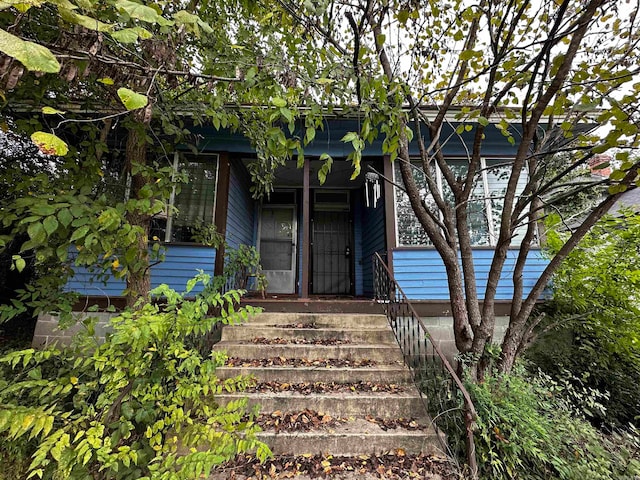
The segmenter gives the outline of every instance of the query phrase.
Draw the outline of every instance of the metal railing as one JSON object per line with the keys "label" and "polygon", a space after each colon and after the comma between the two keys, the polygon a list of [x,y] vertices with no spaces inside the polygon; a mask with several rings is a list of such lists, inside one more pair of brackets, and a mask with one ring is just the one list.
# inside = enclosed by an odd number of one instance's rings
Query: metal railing
{"label": "metal railing", "polygon": [[424,323],[416,312],[380,255],[376,253],[373,258],[374,288],[376,300],[382,305],[403,354],[406,365],[411,369],[415,383],[419,390],[427,411],[437,429],[446,435],[446,439],[439,435],[445,449],[453,459],[464,459],[471,478],[477,478],[477,466],[475,454],[474,431],[476,412],[470,397],[459,377],[430,334]]}

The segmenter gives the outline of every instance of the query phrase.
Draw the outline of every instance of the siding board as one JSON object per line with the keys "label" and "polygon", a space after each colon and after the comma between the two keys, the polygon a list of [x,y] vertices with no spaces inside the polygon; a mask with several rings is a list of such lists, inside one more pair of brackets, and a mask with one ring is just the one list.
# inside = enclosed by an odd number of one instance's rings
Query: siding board
{"label": "siding board", "polygon": [[[449,300],[446,272],[443,263],[435,249],[426,249],[393,250],[393,258],[394,276],[405,293],[410,300]],[[523,274],[524,278],[524,296],[528,294],[548,262],[541,254],[540,249],[534,249],[529,253]],[[513,286],[512,275],[518,253],[517,249],[509,252],[505,264],[497,289],[496,300],[510,300],[513,293]],[[477,249],[473,251],[479,295],[482,300],[494,251],[493,250]]]}
{"label": "siding board", "polygon": [[[165,260],[161,263],[151,268],[151,277],[152,289],[163,283],[179,292],[184,291],[187,281],[195,276],[200,269],[212,276],[216,253],[215,248],[187,245],[166,245]],[[111,277],[105,283],[97,281],[92,281],[92,274],[86,268],[77,268],[75,276],[68,282],[65,288],[68,291],[73,291],[83,295],[89,295],[115,297],[121,296],[125,288],[124,280]],[[203,288],[199,286],[194,289],[193,293],[199,292]]]}
{"label": "siding board", "polygon": [[256,214],[256,202],[251,198],[250,189],[250,180],[249,175],[241,162],[231,162],[228,209],[226,233],[226,240],[230,248],[236,248],[241,244],[255,246],[254,241],[254,218]]}
{"label": "siding board", "polygon": [[367,233],[363,235],[362,244],[362,255],[361,260],[363,275],[363,294],[366,296],[373,296],[373,278],[372,259],[374,252],[386,251],[385,233],[384,196],[379,199],[377,205],[368,207],[363,207],[362,222],[362,230]]}

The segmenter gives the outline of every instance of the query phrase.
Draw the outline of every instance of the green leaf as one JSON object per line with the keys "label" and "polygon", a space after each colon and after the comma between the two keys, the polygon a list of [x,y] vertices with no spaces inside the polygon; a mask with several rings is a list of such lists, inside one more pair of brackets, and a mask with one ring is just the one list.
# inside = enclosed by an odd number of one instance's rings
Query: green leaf
{"label": "green leaf", "polygon": [[359,137],[357,132],[347,132],[349,133],[345,134],[341,140],[341,141],[346,143],[351,142]]}
{"label": "green leaf", "polygon": [[292,122],[293,118],[293,115],[290,109],[282,107],[281,109],[280,107],[280,113],[287,121],[288,122]]}
{"label": "green leaf", "polygon": [[104,77],[102,78],[96,80],[96,81],[103,84],[108,86],[113,85],[115,84],[114,80],[108,77]]}
{"label": "green leaf", "polygon": [[57,215],[59,221],[64,227],[68,227],[71,223],[73,220],[73,216],[69,210],[69,209],[65,208],[65,209],[60,210]]}
{"label": "green leaf", "polygon": [[113,25],[110,25],[88,16],[76,13],[69,9],[63,8],[58,8],[58,11],[62,19],[70,23],[79,25],[90,30],[101,32],[108,32],[114,29]]}
{"label": "green leaf", "polygon": [[481,116],[478,118],[478,122],[481,126],[485,127],[489,125],[489,120],[485,117],[483,116]]}
{"label": "green leaf", "polygon": [[0,1],[0,10],[6,9],[12,6],[21,13],[25,13],[32,7],[38,7],[47,2],[43,0],[6,0],[4,1]]}
{"label": "green leaf", "polygon": [[180,10],[173,15],[174,19],[178,25],[184,25],[188,24],[195,25],[200,21],[200,18],[196,15],[190,13],[185,10]]}
{"label": "green leaf", "polygon": [[32,42],[26,41],[1,29],[0,30],[0,51],[5,54],[21,62],[29,71],[39,71],[49,73],[59,73],[61,66],[51,51],[43,46]]}
{"label": "green leaf", "polygon": [[43,223],[44,228],[48,236],[52,235],[57,229],[59,224],[55,216],[48,216],[50,217],[46,217]]}
{"label": "green leaf", "polygon": [[409,19],[410,13],[408,10],[400,10],[397,15],[397,18],[400,23],[404,25],[407,21]]}
{"label": "green leaf", "polygon": [[26,266],[26,261],[19,255],[13,255],[12,258],[15,268],[18,272],[22,272]]}
{"label": "green leaf", "polygon": [[58,114],[61,115],[65,114],[67,112],[59,110],[52,107],[44,106],[46,107],[42,107],[42,113],[46,115]]}
{"label": "green leaf", "polygon": [[286,107],[287,103],[286,100],[279,97],[274,97],[271,101],[271,103],[275,106],[280,108],[285,107]]}
{"label": "green leaf", "polygon": [[127,110],[134,110],[145,107],[148,103],[148,99],[146,95],[143,95],[124,87],[120,87],[117,92],[120,99]]}
{"label": "green leaf", "polygon": [[72,235],[69,241],[72,242],[84,238],[87,234],[89,232],[90,228],[87,224],[77,229]]}
{"label": "green leaf", "polygon": [[626,174],[627,173],[622,170],[614,170],[610,175],[609,179],[616,181],[621,181],[625,176]]}
{"label": "green leaf", "polygon": [[69,150],[67,144],[61,139],[55,135],[41,131],[37,131],[31,135],[31,139],[38,147],[41,152],[50,155],[63,156],[67,154]]}
{"label": "green leaf", "polygon": [[134,28],[124,28],[126,29],[119,30],[111,33],[111,37],[118,42],[123,43],[134,43],[138,41],[139,36],[137,32]]}
{"label": "green leaf", "polygon": [[476,56],[477,52],[473,50],[465,50],[460,53],[460,60],[463,61],[467,61]]}
{"label": "green leaf", "polygon": [[27,232],[31,240],[35,243],[41,244],[45,242],[46,238],[46,232],[42,223],[37,222],[29,225]]}
{"label": "green leaf", "polygon": [[154,8],[131,1],[127,0],[118,0],[116,3],[116,7],[121,11],[125,12],[132,18],[145,22],[162,26],[169,26],[173,24],[173,22],[162,17]]}
{"label": "green leaf", "polygon": [[315,137],[316,133],[316,132],[315,128],[311,127],[307,127],[306,130],[305,139],[305,143],[307,144],[313,141]]}

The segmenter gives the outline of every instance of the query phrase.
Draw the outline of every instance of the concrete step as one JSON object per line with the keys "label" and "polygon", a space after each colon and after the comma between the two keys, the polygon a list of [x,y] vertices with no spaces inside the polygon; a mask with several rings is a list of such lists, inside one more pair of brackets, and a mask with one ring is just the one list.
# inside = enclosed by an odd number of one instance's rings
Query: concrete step
{"label": "concrete step", "polygon": [[288,344],[284,345],[278,344],[256,344],[245,342],[232,342],[222,341],[216,345],[216,349],[223,350],[230,356],[248,359],[259,359],[276,357],[293,358],[304,358],[309,360],[338,359],[342,360],[346,359],[355,361],[368,360],[374,361],[380,364],[390,364],[404,361],[398,345],[343,344],[339,345],[310,345]]}
{"label": "concrete step", "polygon": [[325,383],[350,383],[357,381],[379,383],[392,383],[402,385],[410,385],[412,381],[410,372],[401,364],[395,365],[386,365],[371,367],[360,367],[356,368],[346,367],[282,367],[278,366],[270,367],[242,367],[238,366],[230,367],[219,367],[216,371],[219,378],[225,379],[240,375],[253,375],[259,383],[266,382],[297,383],[302,381],[310,383],[320,382]]}
{"label": "concrete step", "polygon": [[[413,391],[389,394],[384,392],[348,393],[344,392],[306,395],[296,392],[287,391],[275,393],[266,393],[246,392],[221,394],[216,395],[216,399],[221,405],[246,397],[250,406],[260,405],[262,413],[269,413],[277,411],[292,412],[307,409],[325,413],[335,417],[362,417],[369,415],[387,419],[403,418],[408,416],[417,417],[424,414],[424,408],[420,395]],[[421,419],[426,423],[426,417]]]}
{"label": "concrete step", "polygon": [[268,325],[280,325],[307,324],[312,323],[319,328],[338,327],[355,328],[359,327],[372,328],[379,328],[387,326],[388,322],[385,315],[361,314],[299,313],[263,312],[257,315],[249,317],[247,323],[251,324]]}
{"label": "concrete step", "polygon": [[342,454],[347,451],[349,456],[377,454],[402,449],[408,454],[434,454],[440,451],[437,434],[433,428],[422,430],[411,430],[400,428],[384,430],[377,425],[362,419],[353,419],[335,428],[314,430],[305,432],[263,431],[257,436],[263,441],[269,445],[274,454],[302,455],[307,454]]}
{"label": "concrete step", "polygon": [[222,332],[222,341],[231,341],[248,340],[261,337],[268,338],[319,340],[329,340],[334,339],[343,341],[349,340],[353,343],[397,344],[393,333],[386,325],[380,328],[361,327],[357,328],[290,328],[276,327],[253,324],[247,324],[238,326],[225,327]]}
{"label": "concrete step", "polygon": [[[217,370],[219,378],[228,378],[239,375],[252,375],[261,383],[280,383],[268,387],[269,391],[224,393],[216,396],[218,403],[224,404],[246,397],[250,406],[259,405],[261,413],[313,411],[348,420],[330,428],[324,427],[311,431],[279,432],[267,430],[260,435],[276,455],[301,455],[321,453],[332,455],[368,455],[400,449],[409,454],[430,454],[441,448],[434,428],[422,430],[392,429],[383,430],[379,425],[366,421],[367,415],[389,420],[409,417],[416,418],[419,424],[429,425],[422,399],[412,383],[410,371],[405,367],[403,357],[384,315],[323,313],[270,313],[266,312],[252,317],[243,325],[223,327],[222,341],[215,348],[225,350],[228,356],[246,360],[275,359],[276,366],[254,367],[250,365],[221,367]],[[343,366],[339,367],[311,366],[286,366],[286,359],[325,360],[348,360],[354,363],[367,360],[373,362],[372,366]],[[252,339],[282,339],[282,343],[252,343]],[[312,342],[335,340],[335,344],[294,343],[300,340]],[[373,384],[359,388],[358,382]],[[322,383],[324,388],[318,388],[314,383]],[[309,393],[326,389],[326,393]]]}

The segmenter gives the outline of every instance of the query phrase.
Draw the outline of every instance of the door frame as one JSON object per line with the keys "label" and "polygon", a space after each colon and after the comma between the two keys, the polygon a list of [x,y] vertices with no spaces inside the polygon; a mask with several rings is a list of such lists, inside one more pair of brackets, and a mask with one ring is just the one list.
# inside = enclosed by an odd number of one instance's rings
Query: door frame
{"label": "door frame", "polygon": [[[326,295],[315,293],[313,284],[314,260],[313,250],[314,244],[314,220],[316,211],[342,211],[347,213],[349,228],[347,236],[351,251],[349,258],[349,292],[343,295],[355,296],[355,239],[354,210],[353,206],[354,196],[352,189],[336,188],[312,188],[310,198],[311,202],[310,209],[309,236],[310,240],[309,271],[309,291],[311,295]],[[347,203],[341,204],[344,208],[343,210],[336,204],[329,204],[324,208],[317,209],[316,194],[319,191],[325,191],[343,192],[348,195]],[[332,294],[325,294],[330,296]]]}
{"label": "door frame", "polygon": [[[298,261],[297,263],[298,251],[298,231],[297,204],[269,204],[260,205],[260,212],[258,224],[257,247],[259,253],[261,250],[262,237],[263,211],[265,209],[277,209],[290,210],[292,213],[292,246],[291,271],[292,275],[291,286],[291,291],[287,292],[275,292],[269,291],[269,284],[266,289],[267,293],[284,294],[293,294],[297,293]],[[285,271],[285,270],[263,270],[263,273],[270,271],[276,272]]]}

